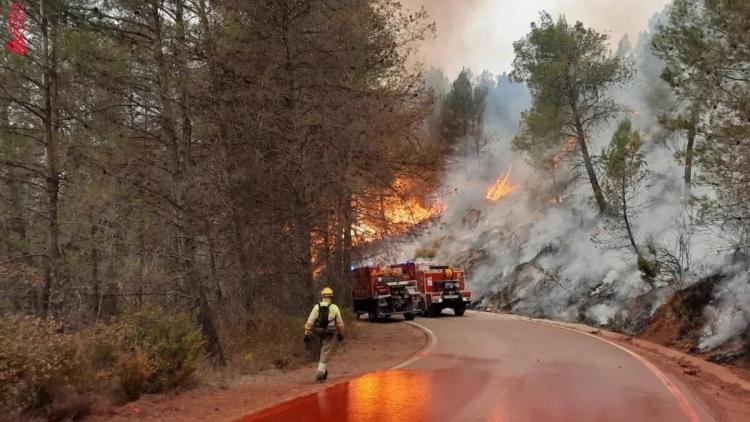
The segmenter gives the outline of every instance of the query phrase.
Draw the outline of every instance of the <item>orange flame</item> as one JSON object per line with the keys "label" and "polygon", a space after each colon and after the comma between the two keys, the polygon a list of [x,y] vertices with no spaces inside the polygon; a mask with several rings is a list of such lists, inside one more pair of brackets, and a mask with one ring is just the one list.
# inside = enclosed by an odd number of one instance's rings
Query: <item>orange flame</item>
{"label": "orange flame", "polygon": [[554,167],[563,159],[574,152],[577,147],[577,141],[575,137],[570,137],[566,142],[564,147],[562,151],[553,157],[552,156],[551,161],[552,167]]}
{"label": "orange flame", "polygon": [[364,198],[354,198],[360,208],[372,211],[361,216],[359,220],[352,228],[352,236],[355,244],[367,243],[386,236],[407,233],[412,227],[429,220],[439,215],[442,211],[442,206],[431,201],[425,201],[422,197],[412,196],[415,180],[401,177],[395,180],[390,188],[375,193],[375,199],[369,199],[367,203]]}
{"label": "orange flame", "polygon": [[439,213],[438,207],[426,207],[414,198],[405,201],[397,200],[395,204],[387,204],[384,214],[386,219],[393,224],[398,224],[415,225],[425,221],[435,216]]}
{"label": "orange flame", "polygon": [[491,201],[498,201],[516,191],[517,188],[510,180],[511,169],[509,168],[505,174],[501,176],[491,185],[487,191],[486,198]]}

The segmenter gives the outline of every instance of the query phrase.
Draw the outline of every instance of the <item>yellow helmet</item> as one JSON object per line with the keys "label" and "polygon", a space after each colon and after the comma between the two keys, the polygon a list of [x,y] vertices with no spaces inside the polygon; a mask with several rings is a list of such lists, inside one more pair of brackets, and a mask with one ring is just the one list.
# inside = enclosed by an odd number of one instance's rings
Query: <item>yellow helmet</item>
{"label": "yellow helmet", "polygon": [[333,297],[334,295],[334,294],[333,290],[329,287],[326,287],[322,289],[321,296],[324,297]]}

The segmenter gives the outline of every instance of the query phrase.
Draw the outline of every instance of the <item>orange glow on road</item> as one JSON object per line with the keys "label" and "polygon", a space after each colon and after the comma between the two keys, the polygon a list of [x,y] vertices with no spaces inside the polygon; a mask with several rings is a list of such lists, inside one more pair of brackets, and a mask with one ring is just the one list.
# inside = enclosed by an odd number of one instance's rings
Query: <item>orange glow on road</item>
{"label": "orange glow on road", "polygon": [[241,419],[236,422],[287,422],[292,421],[325,422],[335,421],[348,422],[375,422],[398,421],[423,422],[465,420],[458,416],[463,409],[463,404],[470,402],[486,388],[491,380],[490,371],[469,367],[432,370],[393,370],[370,373],[347,382],[335,384],[316,393],[300,397],[267,409]]}
{"label": "orange glow on road", "polygon": [[348,392],[350,399],[348,403],[347,416],[350,421],[374,422],[404,420],[406,415],[410,415],[409,420],[419,420],[427,415],[430,409],[429,404],[430,390],[424,375],[409,371],[393,371],[372,373],[353,380],[349,385]]}

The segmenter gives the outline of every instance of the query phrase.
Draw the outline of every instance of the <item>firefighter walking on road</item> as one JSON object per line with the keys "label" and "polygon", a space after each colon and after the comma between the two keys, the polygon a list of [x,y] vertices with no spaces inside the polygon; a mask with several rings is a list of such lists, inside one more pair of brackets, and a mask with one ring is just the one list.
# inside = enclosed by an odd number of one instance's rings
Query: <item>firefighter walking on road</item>
{"label": "firefighter walking on road", "polygon": [[310,313],[305,325],[305,334],[304,338],[306,343],[314,342],[314,347],[320,347],[319,352],[319,361],[317,369],[316,381],[320,383],[325,382],[328,374],[327,367],[327,362],[334,349],[334,336],[339,341],[343,341],[344,325],[341,312],[337,305],[333,304],[333,290],[327,287],[322,290],[320,303],[315,305]]}

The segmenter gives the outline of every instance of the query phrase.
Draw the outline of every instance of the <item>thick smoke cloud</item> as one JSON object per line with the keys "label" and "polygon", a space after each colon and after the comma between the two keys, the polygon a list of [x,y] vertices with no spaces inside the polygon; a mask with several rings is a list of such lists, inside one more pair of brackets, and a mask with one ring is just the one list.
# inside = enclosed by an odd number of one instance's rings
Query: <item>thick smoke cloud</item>
{"label": "thick smoke cloud", "polygon": [[[548,182],[547,176],[529,167],[524,157],[511,150],[511,142],[517,128],[520,111],[529,106],[529,97],[518,93],[519,86],[501,84],[491,95],[485,118],[485,131],[493,140],[481,154],[458,155],[452,159],[441,189],[444,211],[439,220],[419,237],[401,248],[399,260],[414,259],[418,251],[433,250],[435,255],[430,261],[463,265],[468,271],[472,290],[480,297],[497,298],[517,313],[568,320],[581,320],[600,325],[619,324],[619,328],[637,330],[679,289],[688,287],[709,275],[721,274],[725,276],[716,286],[714,302],[704,310],[707,322],[699,348],[706,350],[713,349],[746,330],[750,319],[750,291],[747,265],[727,265],[738,258],[727,247],[725,234],[697,226],[696,208],[687,205],[683,196],[683,168],[670,149],[666,147],[656,119],[658,105],[648,99],[650,93],[668,91],[658,76],[663,65],[649,52],[650,34],[645,32],[634,40],[637,77],[630,85],[610,94],[633,111],[626,115],[642,133],[649,172],[646,182],[631,205],[636,211],[631,216],[635,237],[642,246],[649,244],[675,251],[681,239],[689,245],[689,262],[680,286],[664,281],[651,285],[642,279],[634,253],[623,236],[599,217],[591,200],[591,186],[582,179],[567,188],[560,204],[538,187]],[[485,197],[489,184],[512,167],[512,181],[519,186],[517,191],[499,202],[490,202]],[[590,150],[597,154],[610,141],[615,123],[590,138]],[[654,30],[659,17],[640,22],[644,29]],[[693,191],[698,195],[710,193],[697,185]],[[496,111],[501,104],[505,112]]]}
{"label": "thick smoke cloud", "polygon": [[650,17],[666,5],[669,0],[629,0],[625,1],[607,0],[402,0],[403,5],[413,9],[424,6],[437,25],[437,39],[427,42],[422,51],[423,60],[427,65],[441,68],[451,77],[455,77],[464,66],[474,69],[488,69],[495,72],[508,71],[513,58],[512,42],[520,38],[528,31],[530,22],[537,20],[539,11],[545,10],[556,16],[564,13],[570,21],[580,20],[602,32],[610,32],[615,43],[626,33],[635,39]]}

